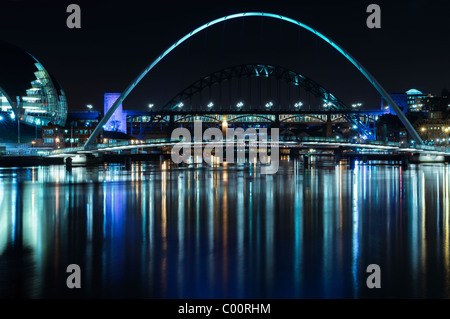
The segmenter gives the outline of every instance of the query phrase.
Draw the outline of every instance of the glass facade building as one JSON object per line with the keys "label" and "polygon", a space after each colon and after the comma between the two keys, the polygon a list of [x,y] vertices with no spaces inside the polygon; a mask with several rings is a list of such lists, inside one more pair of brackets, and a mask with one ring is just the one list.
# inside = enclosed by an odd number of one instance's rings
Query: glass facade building
{"label": "glass facade building", "polygon": [[52,124],[64,126],[67,118],[67,100],[64,92],[56,80],[47,71],[39,61],[26,51],[12,45],[0,42],[0,111],[4,116],[8,116],[12,119],[20,119],[21,122],[35,126],[42,126]]}

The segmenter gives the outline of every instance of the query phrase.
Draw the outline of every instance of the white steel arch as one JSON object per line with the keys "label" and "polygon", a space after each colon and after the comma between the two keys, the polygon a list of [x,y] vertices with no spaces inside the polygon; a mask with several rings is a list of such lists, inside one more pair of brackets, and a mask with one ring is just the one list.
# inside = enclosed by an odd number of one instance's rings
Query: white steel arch
{"label": "white steel arch", "polygon": [[277,14],[261,12],[245,12],[226,16],[216,19],[197,28],[181,38],[160,55],[136,77],[115,102],[99,123],[87,141],[84,146],[86,148],[93,143],[103,129],[103,127],[118,107],[132,91],[147,73],[152,69],[166,56],[179,45],[194,35],[216,24],[232,19],[250,17],[252,16],[274,18],[291,23],[309,31],[325,41],[340,53],[358,69],[369,81],[372,85],[382,96],[388,103],[391,108],[400,119],[411,136],[417,144],[424,144],[422,140],[417,132],[387,92],[369,72],[354,58],[345,50],[329,38],[318,31],[296,20]]}

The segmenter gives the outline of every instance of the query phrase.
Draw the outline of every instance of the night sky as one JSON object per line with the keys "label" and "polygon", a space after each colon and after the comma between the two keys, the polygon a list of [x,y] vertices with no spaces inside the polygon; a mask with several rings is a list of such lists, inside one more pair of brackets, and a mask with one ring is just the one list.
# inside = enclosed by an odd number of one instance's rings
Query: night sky
{"label": "night sky", "polygon": [[[0,39],[12,43],[29,51],[57,78],[67,95],[70,110],[83,109],[88,103],[101,110],[104,92],[121,92],[154,59],[177,40],[202,24],[225,15],[248,11],[261,11],[281,14],[305,23],[325,34],[347,50],[366,67],[389,92],[403,92],[414,87],[426,93],[439,94],[444,87],[450,88],[450,28],[449,17],[450,7],[449,2],[416,0],[408,1],[280,1],[134,1],[97,1],[64,0],[52,1],[0,0]],[[197,35],[172,53],[146,77],[124,103],[124,109],[143,109],[148,103],[163,104],[181,90],[205,75],[229,66],[247,63],[264,63],[283,66],[306,75],[330,90],[348,104],[358,101],[371,108],[379,106],[379,96],[363,77],[341,56],[322,41],[315,38],[310,34],[284,22],[266,18],[249,18],[230,21]],[[382,29],[369,29],[366,25],[366,6],[376,2],[382,9]],[[68,29],[66,8],[71,2],[80,5],[82,13],[82,29]]]}

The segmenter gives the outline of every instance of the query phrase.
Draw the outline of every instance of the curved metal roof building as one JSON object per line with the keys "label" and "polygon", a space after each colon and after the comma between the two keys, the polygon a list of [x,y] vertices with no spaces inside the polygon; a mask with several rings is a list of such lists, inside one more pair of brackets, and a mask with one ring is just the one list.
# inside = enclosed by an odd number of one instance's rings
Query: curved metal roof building
{"label": "curved metal roof building", "polygon": [[51,76],[39,61],[29,53],[22,49],[8,43],[0,42],[0,112],[7,113],[13,118],[18,118],[25,123],[38,126],[46,125],[50,123],[64,126],[67,118],[67,103],[65,94],[55,78]]}

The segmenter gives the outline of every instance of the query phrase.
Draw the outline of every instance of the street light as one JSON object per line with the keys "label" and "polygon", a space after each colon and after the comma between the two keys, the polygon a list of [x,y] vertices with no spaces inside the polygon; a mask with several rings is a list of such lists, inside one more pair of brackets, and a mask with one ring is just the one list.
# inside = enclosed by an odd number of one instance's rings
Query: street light
{"label": "street light", "polygon": [[237,103],[236,107],[240,108],[245,104],[241,101]]}
{"label": "street light", "polygon": [[207,106],[210,108],[212,108],[214,104],[212,103],[214,102],[210,102]]}
{"label": "street light", "polygon": [[266,108],[269,108],[274,105],[273,104],[270,100],[267,104],[266,102],[266,106],[265,104]]}
{"label": "street light", "polygon": [[184,106],[184,105],[181,101],[178,106],[180,109]]}
{"label": "street light", "polygon": [[298,102],[293,105],[297,108],[301,108],[303,104],[302,102]]}
{"label": "street light", "polygon": [[93,106],[90,104],[89,103],[86,107],[90,110],[92,110]]}
{"label": "street light", "polygon": [[0,121],[3,121],[4,117],[3,119],[3,116],[0,116]]}
{"label": "street light", "polygon": [[152,108],[154,105],[155,104],[149,104],[148,106],[151,110]]}

